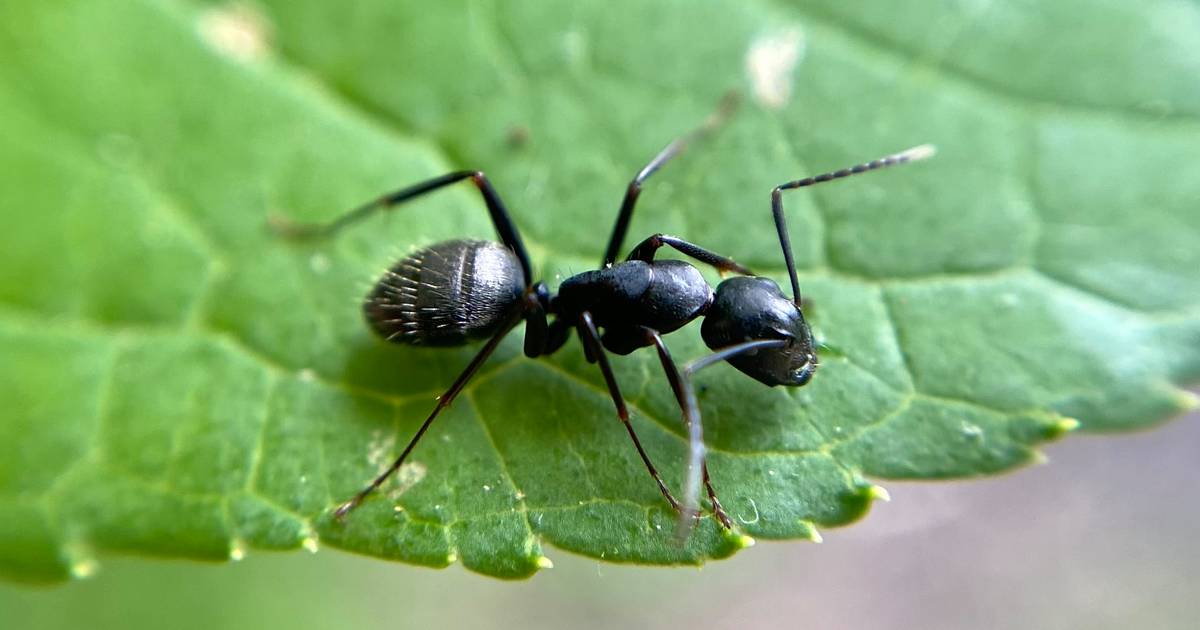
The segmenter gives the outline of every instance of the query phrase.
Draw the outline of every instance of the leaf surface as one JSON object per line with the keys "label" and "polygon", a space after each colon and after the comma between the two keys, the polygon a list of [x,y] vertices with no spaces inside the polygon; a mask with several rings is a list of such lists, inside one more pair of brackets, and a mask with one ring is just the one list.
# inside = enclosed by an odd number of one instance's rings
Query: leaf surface
{"label": "leaf surface", "polygon": [[[319,221],[385,191],[457,168],[484,168],[512,209],[542,276],[551,282],[596,265],[627,180],[661,146],[705,118],[727,89],[743,89],[750,101],[725,129],[650,180],[627,242],[657,232],[675,233],[784,281],[767,195],[776,184],[931,141],[942,151],[933,161],[788,195],[785,201],[814,329],[830,348],[814,383],[799,390],[767,389],[723,365],[700,376],[700,396],[715,483],[742,533],[763,539],[818,538],[818,528],[857,520],[882,492],[867,478],[928,479],[994,474],[1037,459],[1036,446],[1073,427],[1101,431],[1146,427],[1195,403],[1178,385],[1197,381],[1200,367],[1200,10],[1186,3],[1063,2],[1047,8],[928,1],[864,8],[844,3],[355,3],[269,0],[257,12],[240,5],[104,0],[4,4],[0,13],[0,204],[6,220],[0,235],[0,502],[0,573],[17,580],[52,580],[90,573],[104,551],[214,559],[239,558],[248,549],[314,549],[317,543],[428,566],[461,563],[487,575],[522,578],[545,565],[543,544],[613,561],[672,564],[729,556],[744,542],[705,519],[684,548],[672,543],[673,518],[617,422],[600,376],[573,342],[551,359],[527,360],[514,334],[427,436],[396,480],[341,525],[328,512],[386,466],[475,351],[401,348],[374,340],[360,319],[359,301],[381,270],[412,248],[456,236],[491,237],[483,206],[467,187],[452,189],[315,246],[282,242],[264,230],[268,214]],[[683,478],[679,411],[651,352],[614,360],[638,432],[670,484]],[[694,325],[667,338],[681,360],[706,353]]]}

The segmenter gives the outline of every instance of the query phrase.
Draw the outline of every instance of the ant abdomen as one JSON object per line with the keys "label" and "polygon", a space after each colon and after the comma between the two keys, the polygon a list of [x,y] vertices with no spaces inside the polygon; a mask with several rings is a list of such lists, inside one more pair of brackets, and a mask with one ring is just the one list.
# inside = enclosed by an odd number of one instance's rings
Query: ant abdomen
{"label": "ant abdomen", "polygon": [[364,316],[373,330],[387,341],[414,345],[445,346],[461,345],[471,340],[490,337],[520,308],[525,283],[518,260],[508,248],[497,242],[478,240],[449,240],[414,252],[391,267],[377,283],[365,299],[363,307]]}

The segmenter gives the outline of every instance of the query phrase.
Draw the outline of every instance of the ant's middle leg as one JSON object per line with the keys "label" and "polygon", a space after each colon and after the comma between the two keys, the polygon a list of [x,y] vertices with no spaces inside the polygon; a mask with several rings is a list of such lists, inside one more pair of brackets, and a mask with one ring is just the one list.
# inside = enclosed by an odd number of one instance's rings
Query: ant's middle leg
{"label": "ant's middle leg", "polygon": [[647,469],[655,481],[664,497],[676,512],[682,513],[682,506],[671,493],[643,447],[630,421],[627,407],[610,366],[605,352],[601,344],[599,335],[590,313],[585,311],[581,315],[577,326],[584,346],[597,361],[604,377],[619,418],[625,427]]}

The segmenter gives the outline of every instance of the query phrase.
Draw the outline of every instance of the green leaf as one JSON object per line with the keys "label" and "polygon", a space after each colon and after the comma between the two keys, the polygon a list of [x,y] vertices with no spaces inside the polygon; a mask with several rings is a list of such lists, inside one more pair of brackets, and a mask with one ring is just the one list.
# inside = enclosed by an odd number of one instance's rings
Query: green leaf
{"label": "green leaf", "polygon": [[[818,528],[855,521],[882,492],[868,477],[911,479],[962,477],[1002,471],[1037,459],[1036,446],[1075,426],[1097,432],[1147,426],[1196,403],[1179,388],[1200,375],[1200,19],[1194,6],[1172,2],[1023,4],[786,2],[438,3],[267,1],[260,12],[241,5],[66,0],[0,5],[0,249],[0,501],[0,574],[19,580],[54,580],[92,573],[104,551],[226,560],[256,549],[335,547],[434,567],[459,561],[472,570],[503,577],[524,577],[545,565],[543,544],[617,562],[696,563],[733,554],[745,541],[704,519],[684,548],[672,542],[673,517],[620,428],[599,375],[573,342],[551,359],[527,360],[515,334],[431,431],[396,480],[341,525],[328,512],[389,463],[474,351],[401,348],[373,339],[360,319],[358,301],[382,268],[411,248],[454,236],[490,236],[478,196],[456,188],[315,246],[281,242],[263,227],[269,214],[319,221],[383,192],[455,168],[485,168],[512,209],[543,277],[551,281],[596,265],[627,179],[667,141],[705,118],[728,88],[747,91],[750,103],[719,133],[649,182],[630,239],[661,231],[680,235],[783,280],[767,194],[775,184],[929,141],[940,146],[937,160],[794,194],[785,201],[814,327],[828,345],[818,377],[803,390],[767,389],[723,365],[702,375],[700,396],[715,482],[741,533],[760,538],[819,538]],[[683,443],[678,410],[653,355],[643,352],[614,361],[641,437],[672,486],[682,478]],[[667,338],[680,359],[706,353],[694,325]]]}

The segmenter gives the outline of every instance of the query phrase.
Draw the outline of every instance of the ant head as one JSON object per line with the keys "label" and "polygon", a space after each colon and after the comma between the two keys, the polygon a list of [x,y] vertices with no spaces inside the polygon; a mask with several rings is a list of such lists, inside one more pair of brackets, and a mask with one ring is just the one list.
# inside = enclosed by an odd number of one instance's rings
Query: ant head
{"label": "ant head", "polygon": [[746,276],[728,278],[717,287],[713,301],[706,313],[701,332],[707,346],[715,350],[752,340],[778,339],[789,340],[791,344],[776,348],[765,348],[731,357],[728,362],[742,372],[767,385],[802,386],[810,380],[818,365],[811,332],[799,307],[790,299],[784,296],[779,286],[769,278]]}

